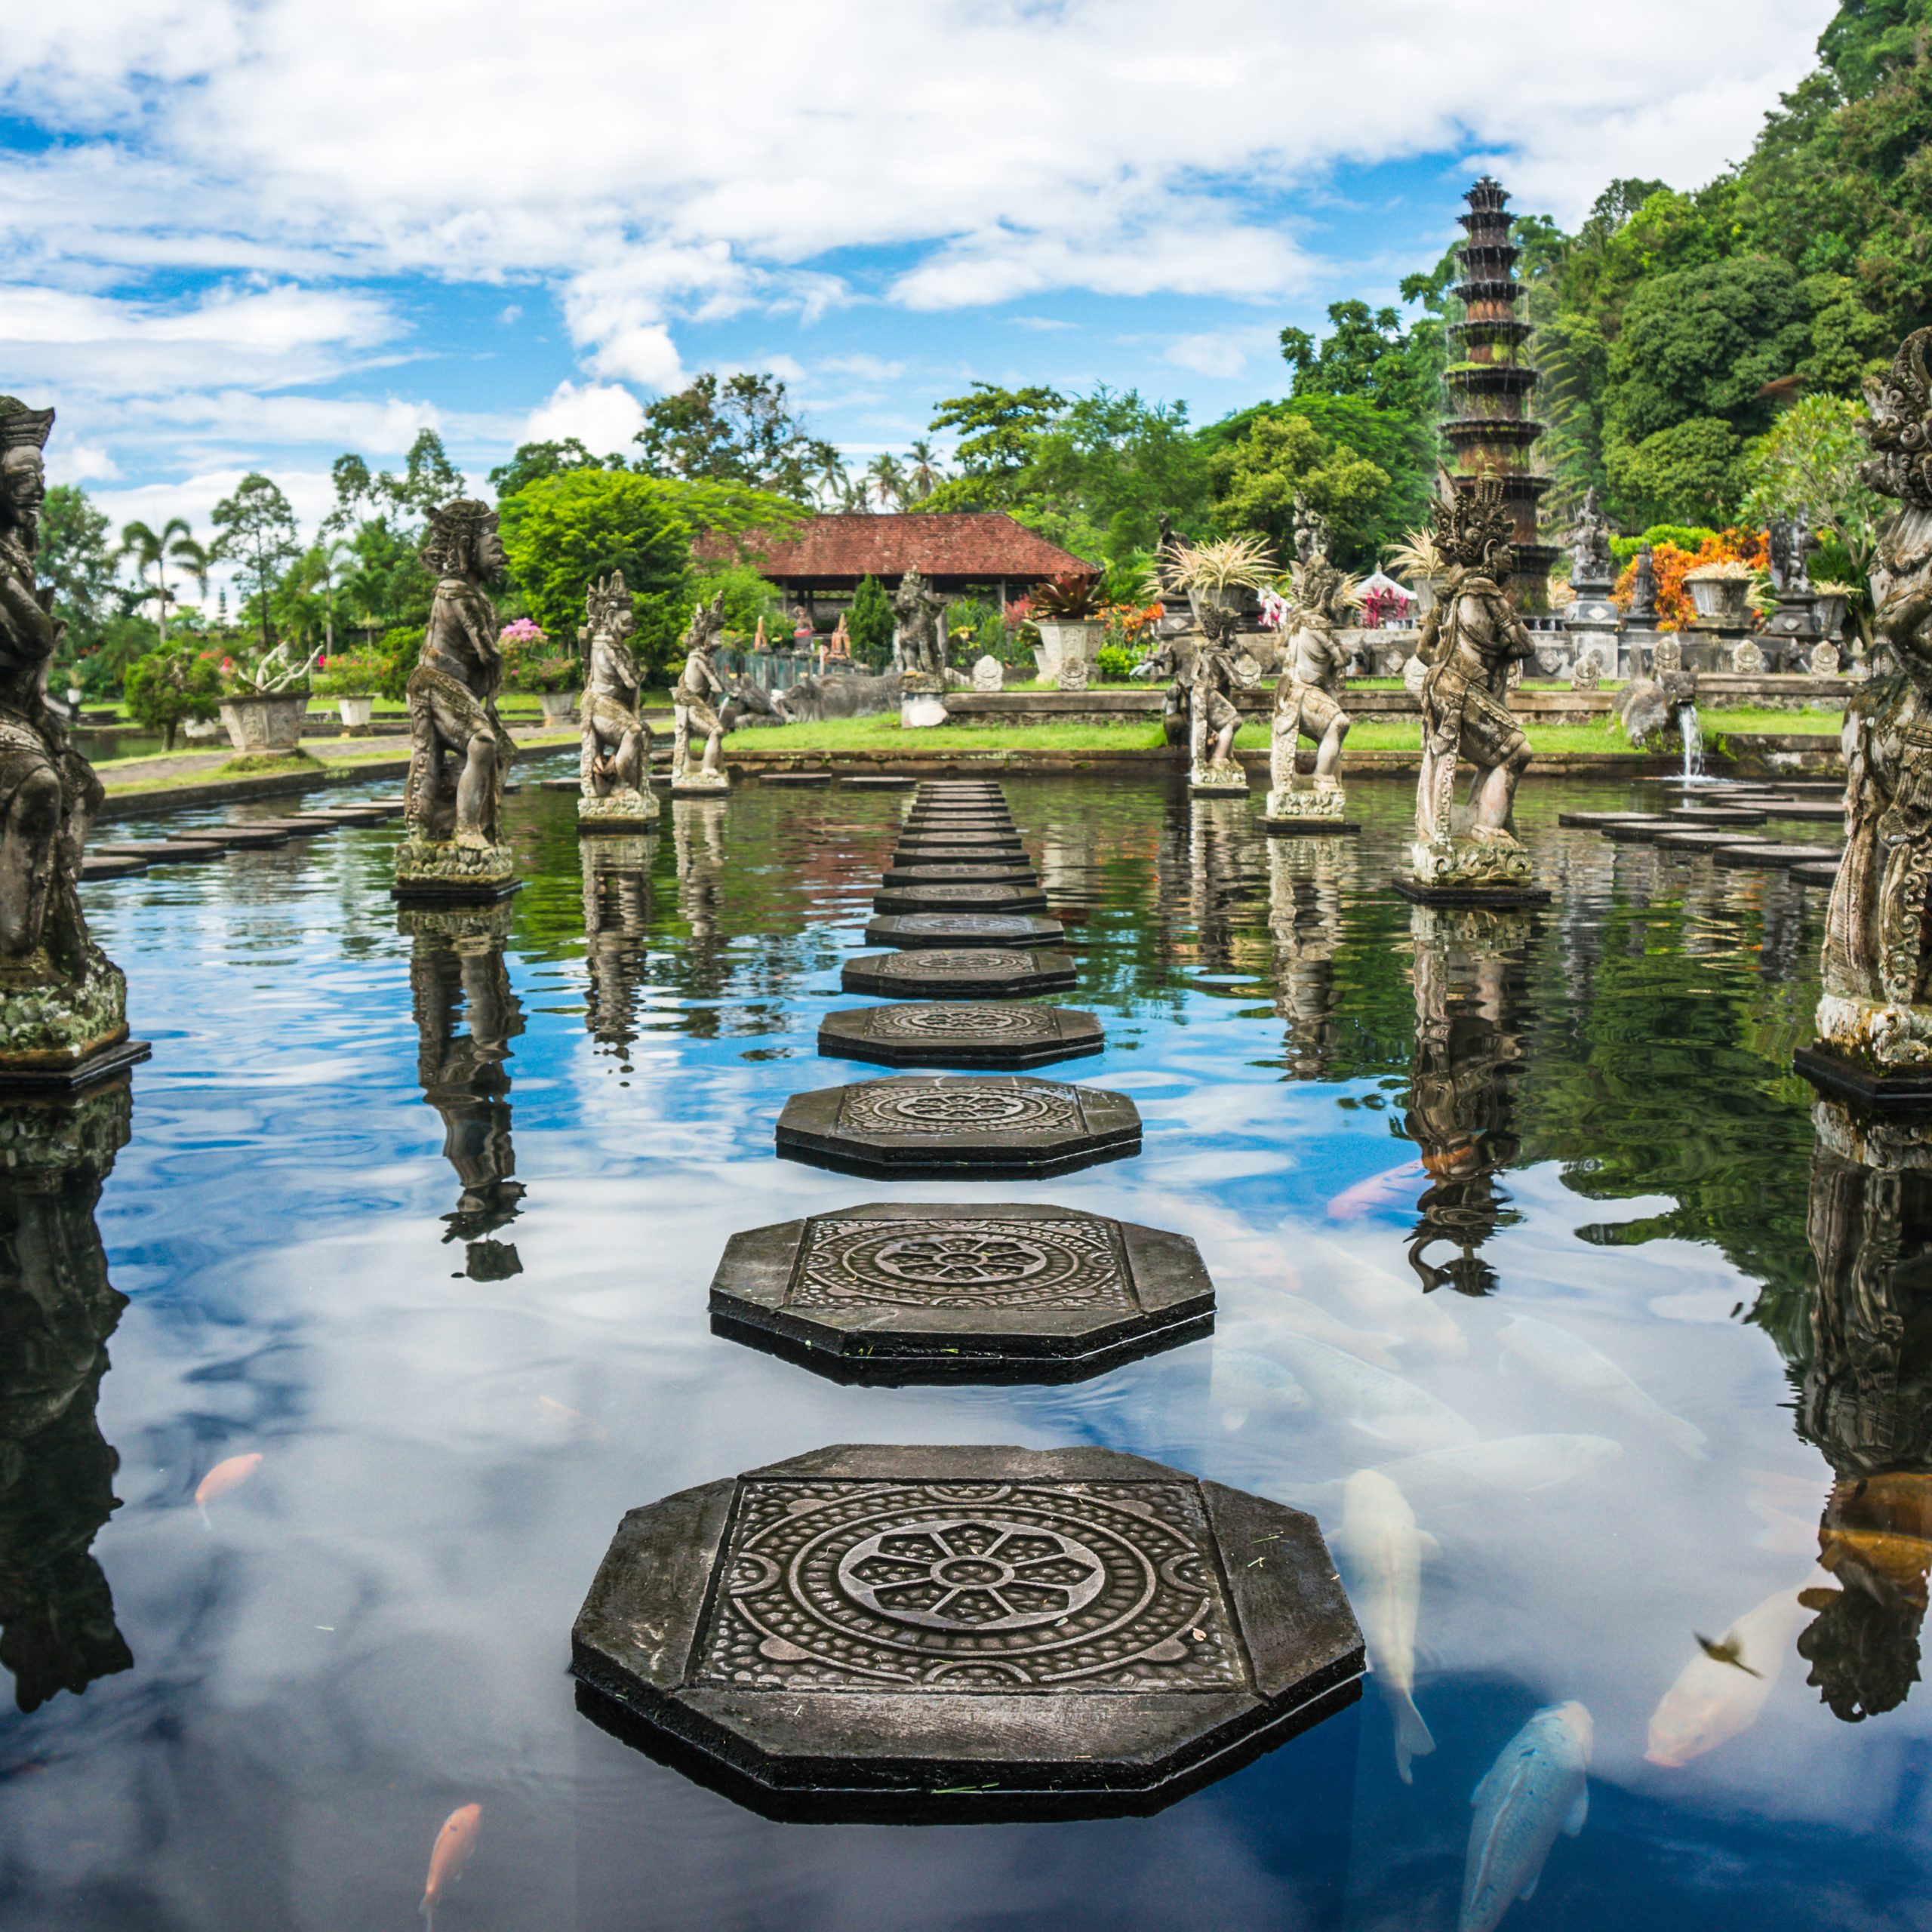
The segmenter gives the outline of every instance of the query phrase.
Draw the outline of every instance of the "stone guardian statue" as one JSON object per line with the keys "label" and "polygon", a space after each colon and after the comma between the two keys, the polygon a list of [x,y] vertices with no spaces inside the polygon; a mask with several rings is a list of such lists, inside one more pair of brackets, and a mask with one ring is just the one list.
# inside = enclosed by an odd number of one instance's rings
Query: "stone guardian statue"
{"label": "stone guardian statue", "polygon": [[[724,592],[721,589],[709,605],[697,604],[681,641],[687,653],[685,663],[673,692],[672,789],[674,795],[717,795],[729,791],[729,777],[718,763],[725,728],[712,702],[726,696],[726,688],[713,658],[724,624]],[[700,762],[694,768],[690,761],[690,738],[694,730],[704,740]]]}
{"label": "stone guardian statue", "polygon": [[582,712],[579,829],[633,832],[654,825],[660,809],[649,784],[648,766],[651,734],[638,713],[641,674],[629,644],[635,625],[632,598],[620,571],[591,586],[586,597],[587,664]]}
{"label": "stone guardian statue", "polygon": [[1873,454],[1860,470],[1864,482],[1900,505],[1881,530],[1872,581],[1876,604],[1870,678],[1854,687],[1847,702],[1842,739],[1846,766],[1844,850],[1827,912],[1817,1045],[1798,1054],[1798,1066],[1827,1091],[1880,1104],[1932,1093],[1932,940],[1926,916],[1932,891],[1932,328],[1908,337],[1887,375],[1868,389],[1870,418],[1863,426]]}
{"label": "stone guardian statue", "polygon": [[513,744],[495,706],[503,675],[497,614],[486,586],[502,577],[507,567],[494,510],[480,501],[457,499],[432,510],[421,559],[438,580],[420,659],[406,687],[412,752],[405,795],[407,831],[396,856],[396,896],[403,899],[487,900],[505,896],[517,888],[513,856],[502,835],[503,798]]}
{"label": "stone guardian statue", "polygon": [[[1322,549],[1312,548],[1292,568],[1293,604],[1284,627],[1283,667],[1276,686],[1271,746],[1271,784],[1263,816],[1268,829],[1339,829],[1346,803],[1338,771],[1341,752],[1352,720],[1343,708],[1343,679],[1352,651],[1341,634],[1361,600],[1358,580],[1337,569]],[[1317,746],[1312,787],[1299,786],[1297,771],[1299,743],[1305,737]]]}
{"label": "stone guardian statue", "polygon": [[[1417,651],[1423,667],[1422,753],[1411,875],[1396,878],[1397,889],[1416,900],[1497,905],[1543,903],[1549,895],[1534,886],[1528,853],[1515,835],[1512,811],[1517,785],[1532,755],[1527,740],[1505,703],[1512,668],[1531,660],[1535,650],[1527,629],[1505,593],[1513,565],[1510,520],[1499,480],[1491,474],[1434,511],[1435,540],[1446,565],[1438,601],[1425,619]],[[1466,759],[1477,773],[1467,805],[1456,801],[1457,765]]]}
{"label": "stone guardian statue", "polygon": [[55,417],[52,408],[35,410],[11,397],[0,397],[0,1088],[71,1088],[147,1057],[147,1044],[128,1039],[125,978],[91,940],[79,900],[78,881],[85,837],[106,795],[88,761],[71,746],[64,724],[47,701],[47,676],[65,625],[51,615],[52,591],[37,586],[36,567],[45,479],[42,453]]}

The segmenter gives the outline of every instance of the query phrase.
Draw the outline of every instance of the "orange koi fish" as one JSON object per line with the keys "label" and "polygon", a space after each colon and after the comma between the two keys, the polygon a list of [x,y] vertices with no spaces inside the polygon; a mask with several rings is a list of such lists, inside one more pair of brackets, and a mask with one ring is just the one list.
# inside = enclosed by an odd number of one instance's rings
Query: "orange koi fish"
{"label": "orange koi fish", "polygon": [[458,1880],[475,1846],[480,1831],[481,1807],[472,1802],[457,1808],[449,1815],[437,1835],[429,1860],[425,1892],[419,1909],[426,1921],[427,1932],[434,1932],[435,1912],[446,1887]]}
{"label": "orange koi fish", "polygon": [[242,1485],[250,1478],[264,1459],[260,1452],[253,1452],[227,1458],[213,1466],[204,1476],[194,1493],[194,1503],[207,1522],[207,1504]]}

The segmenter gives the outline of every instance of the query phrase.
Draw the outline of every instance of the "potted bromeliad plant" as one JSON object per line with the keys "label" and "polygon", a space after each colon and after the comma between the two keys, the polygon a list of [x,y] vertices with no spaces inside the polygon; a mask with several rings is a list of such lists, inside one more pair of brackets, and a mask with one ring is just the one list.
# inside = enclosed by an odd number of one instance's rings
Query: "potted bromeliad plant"
{"label": "potted bromeliad plant", "polygon": [[372,657],[345,653],[318,659],[309,684],[313,696],[334,700],[346,732],[365,732],[369,728],[383,667],[380,660]]}
{"label": "potted bromeliad plant", "polygon": [[1151,595],[1164,596],[1171,586],[1187,593],[1197,623],[1205,606],[1238,616],[1257,607],[1260,593],[1272,583],[1279,568],[1266,543],[1252,537],[1236,537],[1180,547],[1166,568],[1164,583],[1158,571],[1149,578],[1147,589]]}
{"label": "potted bromeliad plant", "polygon": [[1105,626],[1097,577],[1068,573],[1046,580],[1035,588],[1026,599],[1026,615],[1039,635],[1033,652],[1041,678],[1057,681],[1066,668],[1077,664],[1087,674],[1091,672]]}
{"label": "potted bromeliad plant", "polygon": [[560,649],[533,620],[525,616],[515,619],[501,629],[497,642],[503,660],[505,686],[513,692],[538,697],[546,723],[568,721],[576,712],[582,680],[581,660],[576,654]]}
{"label": "potted bromeliad plant", "polygon": [[1683,581],[1691,596],[1698,618],[1709,629],[1743,630],[1750,626],[1750,598],[1762,574],[1749,564],[1737,558],[1702,565],[1684,573]]}

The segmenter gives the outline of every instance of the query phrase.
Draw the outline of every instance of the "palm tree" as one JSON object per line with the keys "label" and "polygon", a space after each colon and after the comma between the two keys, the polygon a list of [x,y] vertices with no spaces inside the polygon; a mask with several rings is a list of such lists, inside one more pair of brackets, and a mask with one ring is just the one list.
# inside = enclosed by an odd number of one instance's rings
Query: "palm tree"
{"label": "palm tree", "polygon": [[908,493],[913,501],[922,501],[931,495],[943,478],[932,446],[928,440],[921,439],[911,443],[909,452],[909,467],[906,477]]}
{"label": "palm tree", "polygon": [[827,445],[816,480],[817,492],[821,503],[838,506],[844,505],[851,497],[850,483],[844,466],[836,450]]}
{"label": "palm tree", "polygon": [[325,655],[331,660],[335,655],[333,642],[333,600],[341,581],[343,560],[355,555],[352,546],[338,537],[328,537],[319,542],[315,549],[317,565],[313,580],[323,592],[325,606]]}
{"label": "palm tree", "polygon": [[202,599],[205,602],[210,578],[215,560],[210,549],[185,534],[170,546],[168,554],[195,581]]}
{"label": "palm tree", "polygon": [[866,471],[872,492],[881,509],[903,508],[905,500],[906,476],[897,458],[889,453],[881,453],[874,457]]}
{"label": "palm tree", "polygon": [[157,603],[159,643],[165,647],[168,606],[172,598],[165,576],[172,544],[179,540],[192,540],[192,525],[180,518],[170,518],[158,533],[145,522],[134,520],[124,526],[115,561],[132,555],[136,560],[137,579],[145,586],[152,571],[155,587],[140,600],[145,602],[150,595]]}

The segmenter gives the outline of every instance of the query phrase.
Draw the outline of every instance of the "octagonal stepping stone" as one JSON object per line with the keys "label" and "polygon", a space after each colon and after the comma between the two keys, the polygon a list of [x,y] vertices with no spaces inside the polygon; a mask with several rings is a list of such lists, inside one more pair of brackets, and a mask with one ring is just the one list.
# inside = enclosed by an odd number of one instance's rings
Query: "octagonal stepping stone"
{"label": "octagonal stepping stone", "polygon": [[306,815],[299,815],[247,821],[252,826],[266,827],[287,832],[291,837],[313,836],[340,828],[340,821]]}
{"label": "octagonal stepping stone", "polygon": [[1712,852],[1740,841],[1737,832],[1702,830],[1678,830],[1660,834],[1654,841],[1660,850],[1693,854]]}
{"label": "octagonal stepping stone", "polygon": [[812,788],[829,786],[832,775],[829,771],[809,771],[769,772],[762,775],[760,782],[764,785],[795,788]]}
{"label": "octagonal stepping stone", "polygon": [[1786,802],[1768,801],[1763,808],[1770,819],[1824,824],[1842,824],[1844,815],[1842,802],[1820,799],[1817,800],[1795,800]]}
{"label": "octagonal stepping stone", "polygon": [[1102,1051],[1105,1037],[1100,1021],[1091,1012],[1054,1006],[998,1003],[922,1002],[851,1009],[829,1014],[820,1025],[817,1041],[820,1054],[898,1066],[1007,1068],[1032,1066]]}
{"label": "octagonal stepping stone", "polygon": [[1599,829],[1608,824],[1629,823],[1649,823],[1662,815],[1657,812],[1626,811],[1578,811],[1559,814],[1558,823],[1560,826],[1574,829]]}
{"label": "octagonal stepping stone", "polygon": [[133,857],[119,858],[89,853],[82,857],[80,874],[82,879],[106,879],[144,874],[148,868],[146,861]]}
{"label": "octagonal stepping stone", "polygon": [[1011,913],[1044,911],[1048,901],[1035,883],[963,883],[957,881],[934,881],[907,886],[886,887],[875,897],[875,911],[884,914],[966,910]]}
{"label": "octagonal stepping stone", "polygon": [[1602,837],[1617,842],[1644,842],[1672,831],[1687,829],[1678,826],[1671,819],[1662,817],[1627,820],[1601,825],[1596,829]]}
{"label": "octagonal stepping stone", "polygon": [[893,998],[992,998],[1020,996],[1069,989],[1075,983],[1075,963],[1067,953],[1046,949],[1029,951],[989,947],[983,949],[934,948],[863,954],[847,960],[841,970],[841,986],[847,992]]}
{"label": "octagonal stepping stone", "polygon": [[866,943],[905,949],[1037,946],[1057,946],[1064,940],[1064,928],[1058,920],[1039,914],[937,912],[915,912],[875,917],[866,928]]}
{"label": "octagonal stepping stone", "polygon": [[1727,844],[1712,855],[1717,866],[1732,869],[1780,869],[1807,863],[1839,863],[1841,848],[1822,844],[1786,844],[1764,841]]}
{"label": "octagonal stepping stone", "polygon": [[276,827],[242,824],[225,824],[166,835],[169,843],[213,844],[234,850],[262,849],[288,843],[294,835],[288,830]]}
{"label": "octagonal stepping stone", "polygon": [[544,778],[537,781],[538,789],[548,792],[581,792],[581,780],[578,777]]}
{"label": "octagonal stepping stone", "polygon": [[883,884],[891,886],[953,882],[964,884],[1036,884],[1038,875],[1030,861],[1022,854],[1010,860],[965,863],[936,861],[891,865],[883,875]]}
{"label": "octagonal stepping stone", "polygon": [[903,823],[904,836],[915,832],[990,831],[996,833],[1017,832],[1011,815],[1002,811],[921,811],[909,814]]}
{"label": "octagonal stepping stone", "polygon": [[1702,826],[1712,829],[1761,825],[1764,822],[1766,814],[1761,808],[1727,805],[1720,807],[1685,806],[1671,808],[1665,814],[1671,821],[1687,826]]}
{"label": "octagonal stepping stone", "polygon": [[764,1346],[843,1379],[875,1381],[1074,1379],[1211,1331],[1214,1291],[1193,1242],[1183,1236],[1060,1208],[1032,1204],[963,1207],[891,1203],[861,1206],[733,1235],[711,1284],[709,1307],[714,1331]]}
{"label": "octagonal stepping stone", "polygon": [[1834,884],[1841,868],[1838,862],[1810,861],[1792,865],[1788,869],[1792,878],[1803,885],[1829,890]]}
{"label": "octagonal stepping stone", "polygon": [[368,803],[318,808],[312,816],[344,824],[381,823],[396,815],[398,808],[381,804]]}
{"label": "octagonal stepping stone", "polygon": [[915,827],[901,830],[898,848],[903,852],[912,849],[931,848],[940,857],[951,851],[968,847],[986,847],[1011,851],[1020,849],[1023,841],[1017,829],[990,828],[968,830],[941,830]]}
{"label": "octagonal stepping stone", "polygon": [[918,1074],[891,1077],[792,1096],[777,1123],[777,1146],[780,1155],[848,1171],[891,1177],[1026,1176],[1057,1174],[1139,1152],[1143,1129],[1137,1106],[1125,1095],[1025,1075]]}
{"label": "octagonal stepping stone", "polygon": [[211,842],[165,840],[106,841],[94,848],[97,855],[105,858],[131,858],[151,864],[187,863],[211,860],[226,856],[223,847]]}
{"label": "octagonal stepping stone", "polygon": [[919,781],[909,777],[861,775],[842,777],[838,782],[842,787],[861,790],[894,791],[910,790],[915,788]]}
{"label": "octagonal stepping stone", "polygon": [[572,1632],[572,1666],[586,1716],[763,1812],[817,1821],[1124,1815],[1155,1810],[1347,1706],[1359,1695],[1364,1645],[1317,1522],[1305,1512],[1108,1449],[842,1445],[678,1493],[624,1517],[591,1585]]}

